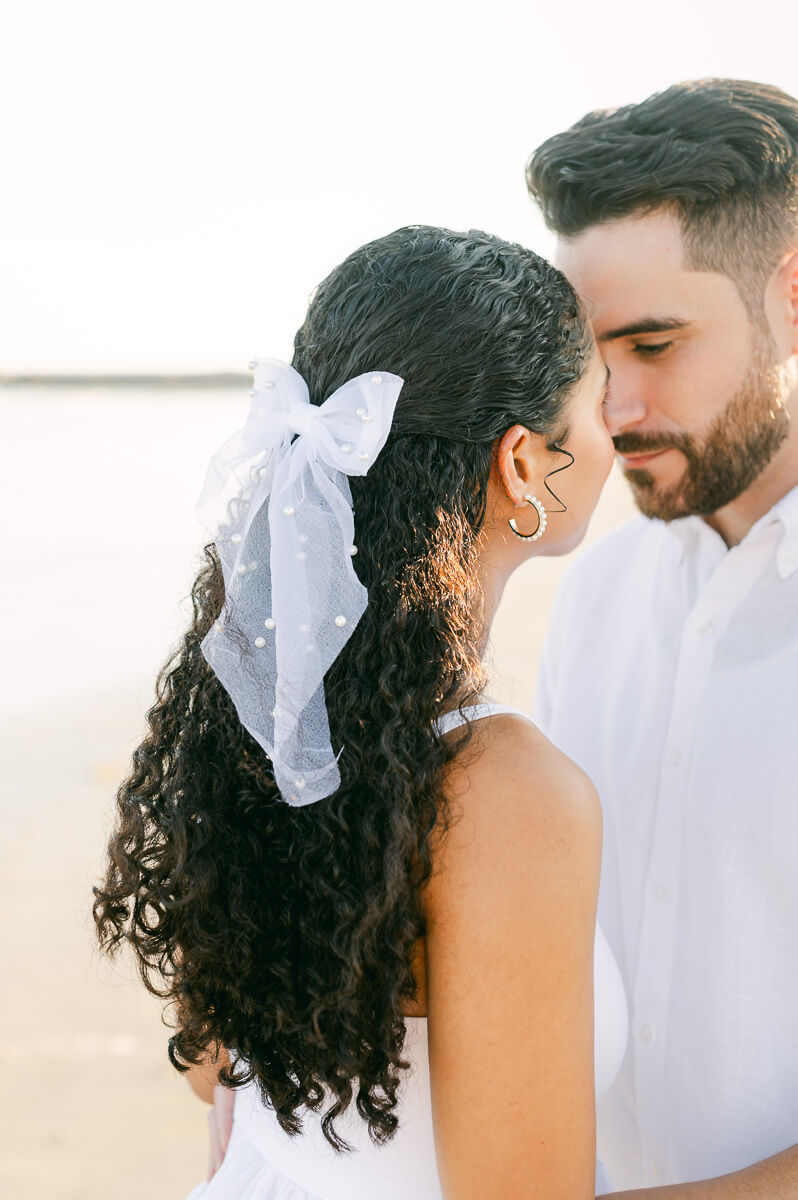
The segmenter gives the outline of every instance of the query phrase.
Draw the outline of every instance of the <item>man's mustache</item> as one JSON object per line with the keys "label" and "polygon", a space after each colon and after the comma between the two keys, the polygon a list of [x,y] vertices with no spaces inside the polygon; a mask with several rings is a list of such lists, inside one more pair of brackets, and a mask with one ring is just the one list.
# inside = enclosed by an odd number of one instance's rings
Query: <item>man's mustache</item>
{"label": "man's mustache", "polygon": [[688,434],[674,435],[648,435],[631,432],[613,438],[614,447],[617,453],[622,454],[653,453],[672,448],[678,449],[685,453],[689,453],[692,448],[692,440]]}

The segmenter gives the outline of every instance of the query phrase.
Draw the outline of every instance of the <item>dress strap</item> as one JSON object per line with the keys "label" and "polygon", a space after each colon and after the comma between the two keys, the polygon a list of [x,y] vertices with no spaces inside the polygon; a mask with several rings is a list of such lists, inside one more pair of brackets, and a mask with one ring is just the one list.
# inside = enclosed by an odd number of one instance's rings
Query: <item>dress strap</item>
{"label": "dress strap", "polygon": [[527,720],[531,720],[527,714],[516,708],[491,702],[485,702],[475,705],[467,706],[462,709],[455,709],[440,716],[434,723],[436,730],[439,734],[444,734],[463,724],[490,716],[507,713],[520,716]]}

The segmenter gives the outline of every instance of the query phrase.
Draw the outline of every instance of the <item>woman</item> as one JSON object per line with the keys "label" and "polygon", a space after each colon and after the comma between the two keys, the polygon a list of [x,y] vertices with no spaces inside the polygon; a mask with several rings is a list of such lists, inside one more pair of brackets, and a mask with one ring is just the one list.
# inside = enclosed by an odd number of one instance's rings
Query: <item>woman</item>
{"label": "woman", "polygon": [[607,376],[572,288],[557,271],[530,251],[483,234],[412,226],[358,249],[321,284],[296,339],[293,368],[255,362],[252,418],[213,463],[205,496],[238,488],[193,589],[194,619],[179,651],[161,674],[147,735],[119,792],[118,824],[94,907],[99,935],[107,949],[131,941],[147,985],[173,1003],[176,1028],[169,1055],[206,1095],[208,1072],[237,1089],[233,1135],[221,1168],[197,1196],[267,1200],[528,1197],[575,1200],[595,1195],[594,1089],[607,1088],[623,1054],[627,1017],[616,968],[601,937],[596,942],[596,1067],[594,1080],[594,928],[601,841],[599,802],[590,781],[520,713],[485,703],[482,660],[495,611],[510,573],[536,553],[563,554],[581,541],[614,455],[602,416]]}

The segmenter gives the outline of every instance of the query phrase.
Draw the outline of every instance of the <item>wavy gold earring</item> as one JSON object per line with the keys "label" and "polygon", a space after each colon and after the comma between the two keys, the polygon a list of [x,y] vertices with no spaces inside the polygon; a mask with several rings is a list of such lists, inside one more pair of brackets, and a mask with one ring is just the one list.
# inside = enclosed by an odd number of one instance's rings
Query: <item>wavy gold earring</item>
{"label": "wavy gold earring", "polygon": [[508,520],[510,528],[515,535],[521,539],[527,541],[535,541],[542,537],[546,530],[547,524],[547,514],[544,505],[534,496],[524,496],[525,501],[535,508],[539,517],[539,523],[537,528],[533,534],[522,534],[517,528],[515,517]]}

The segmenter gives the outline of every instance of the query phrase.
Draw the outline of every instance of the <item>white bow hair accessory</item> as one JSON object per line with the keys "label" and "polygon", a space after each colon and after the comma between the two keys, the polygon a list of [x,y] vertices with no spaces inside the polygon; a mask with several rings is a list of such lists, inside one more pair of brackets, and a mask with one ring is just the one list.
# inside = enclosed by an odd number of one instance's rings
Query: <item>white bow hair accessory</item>
{"label": "white bow hair accessory", "polygon": [[311,404],[305,380],[290,366],[277,360],[261,359],[249,363],[255,380],[246,424],[212,457],[197,506],[198,517],[213,534],[224,574],[225,600],[222,612],[201,643],[202,654],[232,699],[241,722],[269,757],[282,798],[291,805],[308,805],[333,793],[340,786],[340,774],[332,746],[323,686],[324,675],[345,646],[367,606],[367,591],[354,573],[354,521],[348,475],[365,475],[385,444],[404,380],[387,372],[365,373],[346,382],[319,406]]}

